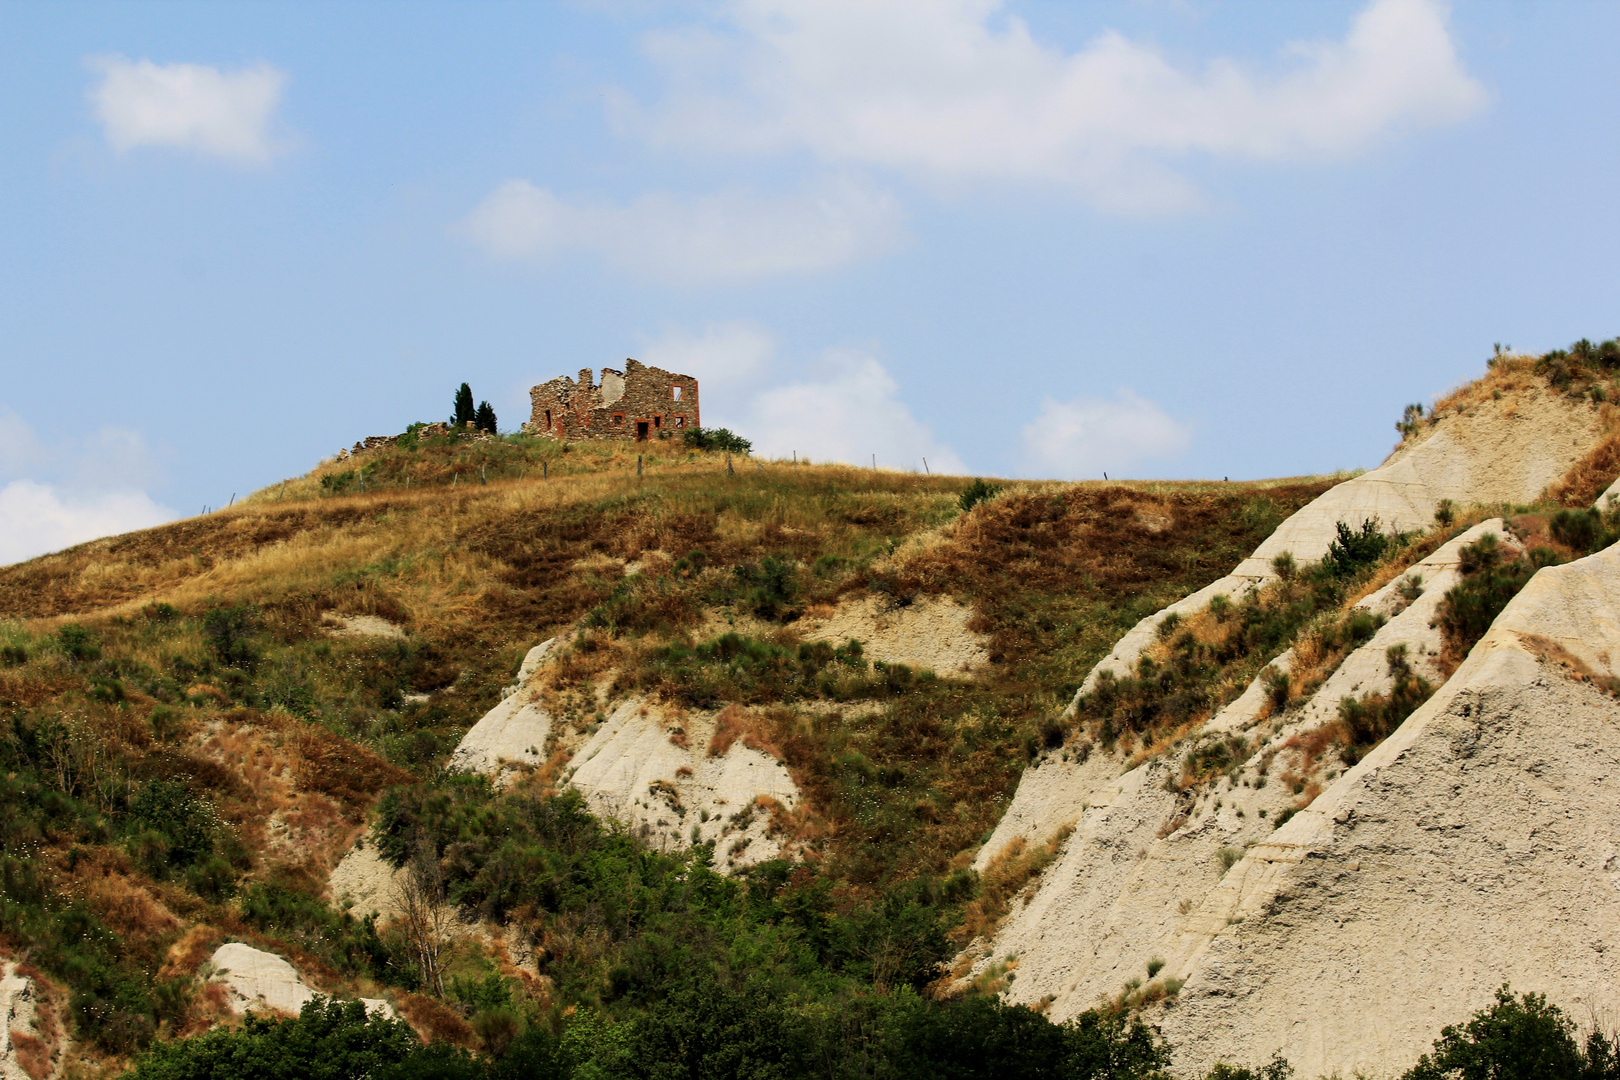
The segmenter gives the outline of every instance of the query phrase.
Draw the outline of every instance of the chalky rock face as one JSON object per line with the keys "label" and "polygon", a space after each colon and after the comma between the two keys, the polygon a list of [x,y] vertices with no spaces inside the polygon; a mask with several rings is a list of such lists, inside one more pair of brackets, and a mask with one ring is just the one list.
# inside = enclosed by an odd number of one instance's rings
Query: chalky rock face
{"label": "chalky rock face", "polygon": [[[781,761],[736,739],[723,746],[712,746],[718,715],[712,712],[676,713],[639,697],[620,702],[580,743],[560,738],[555,746],[570,754],[565,781],[585,795],[593,812],[626,823],[654,847],[664,850],[683,849],[697,843],[715,843],[715,864],[723,873],[776,857],[783,851],[777,817],[800,802],[799,791]],[[553,723],[527,684],[552,657],[557,637],[531,649],[507,695],[466,734],[451,757],[451,767],[509,780],[523,767],[544,763]],[[386,910],[383,872],[375,856],[359,851],[348,853],[333,875],[332,890],[346,889],[352,900]]]}
{"label": "chalky rock face", "polygon": [[1542,569],[1504,611],[1449,682],[1372,753],[1266,841],[1250,849],[1165,945],[1170,968],[1188,979],[1178,1004],[1161,1017],[1182,1069],[1194,1074],[1216,1059],[1258,1061],[1280,1048],[1304,1075],[1399,1072],[1427,1048],[1443,1025],[1464,1021],[1506,980],[1518,991],[1539,991],[1579,1014],[1620,1015],[1620,837],[1614,807],[1620,804],[1620,703],[1591,680],[1614,677],[1620,658],[1620,551],[1619,546],[1565,566]]}
{"label": "chalky rock face", "polygon": [[[296,1015],[306,1003],[316,997],[316,992],[306,985],[292,965],[282,958],[238,942],[221,945],[211,957],[212,973],[209,981],[226,987],[233,1009],[240,1012],[265,1011]],[[391,1017],[395,1015],[392,1006],[380,999],[361,999],[370,1013]]]}
{"label": "chalky rock face", "polygon": [[712,714],[687,714],[673,721],[649,703],[633,698],[617,707],[573,758],[570,785],[584,793],[594,813],[631,824],[652,846],[666,850],[683,848],[695,843],[715,843],[715,866],[723,871],[741,868],[779,856],[782,847],[772,830],[775,807],[790,811],[801,799],[797,788],[782,762],[737,740],[717,754],[710,748],[717,722]]}
{"label": "chalky rock face", "polygon": [[868,659],[900,664],[952,677],[968,676],[988,661],[988,637],[968,629],[973,611],[949,597],[922,596],[903,606],[888,604],[876,596],[842,601],[831,616],[820,620],[804,619],[806,640],[823,641],[839,646],[852,639],[860,641]]}
{"label": "chalky rock face", "polygon": [[1441,596],[1456,580],[1459,549],[1505,527],[1494,519],[1475,526],[1359,603],[1389,621],[1327,677],[1312,699],[1263,727],[1242,696],[1216,715],[1196,742],[1243,737],[1247,761],[1205,793],[1173,791],[1180,760],[1151,759],[1117,777],[1118,759],[1096,752],[1081,763],[1048,758],[1028,772],[1008,816],[978,858],[981,866],[1014,835],[1038,840],[1079,801],[1078,823],[1061,855],[977,958],[975,970],[1017,954],[1019,975],[1006,994],[1062,1020],[1146,980],[1153,961],[1163,980],[1185,980],[1177,1000],[1154,1017],[1178,1049],[1177,1069],[1198,1076],[1218,1060],[1255,1065],[1280,1048],[1304,1075],[1399,1072],[1429,1046],[1442,1026],[1467,1019],[1504,980],[1577,1008],[1620,1009],[1620,831],[1612,824],[1620,793],[1620,704],[1598,685],[1620,669],[1620,547],[1535,575],[1453,676],[1389,738],[1278,830],[1270,826],[1297,798],[1283,783],[1265,784],[1257,767],[1266,750],[1333,720],[1340,699],[1389,689],[1387,648],[1404,644],[1414,670],[1438,683],[1439,632],[1430,624]]}
{"label": "chalky rock face", "polygon": [[0,966],[0,1033],[0,1080],[33,1080],[24,1063],[24,1044],[32,1042],[40,1048],[31,1058],[36,1068],[59,1051],[60,1047],[45,1046],[38,1023],[39,1017],[38,991],[31,979],[19,973],[15,963],[7,962]]}
{"label": "chalky rock face", "polygon": [[555,649],[557,638],[551,638],[528,651],[513,685],[508,687],[502,700],[465,734],[452,755],[450,767],[458,770],[501,775],[509,764],[538,765],[544,761],[546,743],[550,735],[551,718],[526,689],[526,684]]}
{"label": "chalky rock face", "polygon": [[1386,530],[1415,530],[1430,526],[1442,498],[1463,506],[1534,502],[1550,484],[1560,479],[1598,440],[1601,422],[1595,409],[1546,391],[1512,394],[1440,420],[1425,436],[1400,448],[1378,468],[1337,485],[1291,516],[1230,574],[1138,623],[1087,676],[1079,693],[1090,692],[1105,669],[1120,677],[1131,673],[1142,651],[1154,641],[1160,624],[1172,612],[1187,614],[1204,609],[1216,595],[1239,598],[1274,577],[1273,560],[1286,552],[1302,565],[1326,556],[1340,520],[1354,526],[1375,517]]}

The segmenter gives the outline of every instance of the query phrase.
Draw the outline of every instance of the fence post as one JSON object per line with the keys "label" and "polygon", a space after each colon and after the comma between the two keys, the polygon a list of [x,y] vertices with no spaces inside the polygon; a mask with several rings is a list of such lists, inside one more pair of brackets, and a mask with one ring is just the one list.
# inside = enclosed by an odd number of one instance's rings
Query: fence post
{"label": "fence post", "polygon": [[729,451],[726,455],[726,466],[728,475],[734,475],[734,471],[732,463],[732,459]]}
{"label": "fence post", "polygon": [[487,464],[481,464],[481,484],[487,484]]}
{"label": "fence post", "polygon": [[643,470],[643,460],[642,455],[638,454],[637,463],[637,474],[638,478],[642,476]]}
{"label": "fence post", "polygon": [[543,459],[542,466],[543,480],[548,480],[549,476],[548,461]]}
{"label": "fence post", "polygon": [[931,471],[930,471],[925,457],[922,458],[925,468],[925,475],[931,475]]}

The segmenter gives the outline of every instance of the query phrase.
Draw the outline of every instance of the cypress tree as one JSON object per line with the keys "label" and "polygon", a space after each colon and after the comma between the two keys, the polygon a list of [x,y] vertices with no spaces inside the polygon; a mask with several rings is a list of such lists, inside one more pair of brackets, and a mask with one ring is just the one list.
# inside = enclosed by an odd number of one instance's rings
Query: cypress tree
{"label": "cypress tree", "polygon": [[450,423],[453,428],[463,428],[467,422],[476,420],[473,398],[469,384],[463,382],[456,393],[454,401],[454,410]]}
{"label": "cypress tree", "polygon": [[496,415],[491,405],[486,401],[481,401],[477,408],[475,418],[475,427],[479,430],[493,434],[497,434],[497,422]]}

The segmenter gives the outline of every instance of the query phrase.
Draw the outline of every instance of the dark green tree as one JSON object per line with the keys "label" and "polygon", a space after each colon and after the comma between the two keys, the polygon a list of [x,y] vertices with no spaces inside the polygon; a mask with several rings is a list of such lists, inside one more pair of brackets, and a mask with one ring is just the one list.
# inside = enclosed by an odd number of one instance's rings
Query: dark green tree
{"label": "dark green tree", "polygon": [[455,395],[453,414],[450,421],[452,427],[463,428],[467,423],[476,421],[476,414],[473,397],[469,384],[463,382]]}
{"label": "dark green tree", "polygon": [[474,419],[474,426],[479,430],[493,434],[497,434],[497,418],[492,406],[486,401],[481,401],[477,408]]}
{"label": "dark green tree", "polygon": [[1423,1056],[1417,1066],[1405,1074],[1405,1080],[1530,1080],[1603,1078],[1615,1075],[1612,1043],[1600,1035],[1590,1040],[1585,1054],[1575,1039],[1573,1022],[1555,1005],[1548,1004],[1544,995],[1528,993],[1517,999],[1506,985],[1497,990],[1495,1004],[1479,1012],[1463,1026],[1445,1026],[1431,1053]]}
{"label": "dark green tree", "polygon": [[338,1002],[317,998],[306,1004],[298,1018],[278,1021],[250,1016],[239,1030],[218,1029],[193,1038],[158,1044],[126,1075],[133,1080],[238,1080],[247,1076],[265,1080],[363,1080],[418,1053],[418,1044],[406,1022],[369,1016],[361,1002]]}

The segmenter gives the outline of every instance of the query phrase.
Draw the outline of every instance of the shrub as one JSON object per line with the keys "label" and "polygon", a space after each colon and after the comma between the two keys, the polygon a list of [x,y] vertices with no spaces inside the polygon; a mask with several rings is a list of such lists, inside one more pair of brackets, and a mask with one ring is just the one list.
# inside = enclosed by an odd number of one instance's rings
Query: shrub
{"label": "shrub", "polygon": [[687,448],[702,451],[717,451],[747,455],[751,450],[752,442],[725,428],[712,428],[690,427],[683,432],[683,443]]}
{"label": "shrub", "polygon": [[94,636],[88,628],[76,623],[70,623],[61,627],[56,634],[57,649],[71,660],[78,662],[94,660],[100,657],[101,651]]}
{"label": "shrub", "polygon": [[764,619],[779,619],[785,615],[797,594],[794,563],[789,559],[767,556],[756,566],[751,563],[744,563],[734,567],[734,574],[743,591],[742,602],[746,608]]}
{"label": "shrub", "polygon": [[1291,1064],[1279,1054],[1275,1054],[1268,1064],[1255,1069],[1228,1066],[1224,1063],[1217,1063],[1207,1076],[1206,1080],[1288,1080],[1295,1074]]}
{"label": "shrub", "polygon": [[1455,522],[1455,502],[1447,497],[1438,501],[1434,515],[1436,522],[1444,528],[1448,528]]}
{"label": "shrub", "polygon": [[1418,432],[1421,428],[1424,415],[1424,407],[1420,404],[1414,403],[1406,406],[1401,420],[1396,422],[1395,426],[1403,437],[1408,437]]}
{"label": "shrub", "polygon": [[1364,521],[1358,530],[1341,521],[1336,524],[1336,534],[1322,563],[1324,572],[1335,578],[1342,579],[1352,577],[1379,561],[1389,547],[1390,538],[1380,531],[1377,519],[1371,518]]}
{"label": "shrub", "polygon": [[1465,546],[1459,554],[1459,568],[1463,576],[1460,582],[1448,590],[1437,611],[1435,623],[1443,632],[1447,655],[1457,662],[1480,640],[1495,618],[1528,581],[1538,567],[1529,559],[1519,559],[1505,565],[1501,561],[1501,552],[1494,534],[1488,534],[1474,544]]}
{"label": "shrub", "polygon": [[1581,555],[1585,555],[1605,547],[1614,540],[1614,536],[1605,526],[1602,514],[1595,508],[1582,509],[1563,509],[1556,513],[1549,522],[1549,531],[1553,538]]}
{"label": "shrub", "polygon": [[1584,1052],[1574,1037],[1574,1025],[1557,1006],[1548,1004],[1544,995],[1528,993],[1516,999],[1506,984],[1497,990],[1494,1004],[1476,1013],[1466,1024],[1445,1026],[1431,1053],[1423,1055],[1417,1065],[1404,1075],[1404,1080],[1538,1080],[1555,1077],[1579,1080],[1615,1076],[1614,1042],[1594,1031]]}
{"label": "shrub", "polygon": [[257,610],[250,605],[238,604],[209,610],[203,618],[203,634],[215,656],[225,666],[251,670],[257,665],[259,654],[250,637],[257,627]]}
{"label": "shrub", "polygon": [[1292,579],[1297,569],[1296,560],[1291,552],[1284,551],[1273,558],[1271,565],[1274,571],[1280,579],[1286,582]]}
{"label": "shrub", "polygon": [[239,1029],[218,1029],[193,1038],[158,1044],[125,1075],[130,1080],[238,1080],[242,1077],[285,1078],[315,1077],[324,1080],[363,1080],[422,1051],[406,1021],[370,1016],[359,1001],[341,1002],[318,998],[306,1003],[296,1019],[276,1020],[250,1015]]}
{"label": "shrub", "polygon": [[1003,488],[999,485],[989,483],[981,478],[977,478],[958,495],[958,505],[961,512],[965,514],[973,509],[976,505],[994,498]]}

